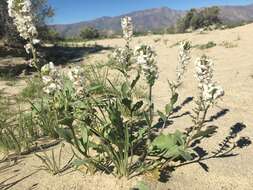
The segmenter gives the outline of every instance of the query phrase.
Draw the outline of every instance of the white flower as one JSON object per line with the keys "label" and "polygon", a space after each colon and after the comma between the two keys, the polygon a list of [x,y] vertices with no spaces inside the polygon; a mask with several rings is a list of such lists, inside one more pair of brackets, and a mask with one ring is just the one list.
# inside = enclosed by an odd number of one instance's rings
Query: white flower
{"label": "white flower", "polygon": [[207,84],[211,82],[212,81],[213,73],[213,61],[207,57],[206,56],[202,56],[202,57],[197,59],[196,64],[196,76],[200,84],[201,87],[203,84]]}
{"label": "white flower", "polygon": [[57,91],[62,89],[63,88],[63,84],[62,77],[51,61],[49,64],[44,65],[41,69],[42,79],[44,86],[43,91],[49,94],[52,94]]}
{"label": "white flower", "polygon": [[[19,34],[24,40],[28,41],[28,42],[24,47],[28,55],[29,54],[31,53],[31,49],[35,50],[32,52],[37,54],[36,49],[33,48],[33,45],[38,44],[40,41],[36,38],[38,35],[38,33],[34,23],[34,16],[31,9],[32,4],[30,0],[8,0],[8,11],[9,15],[13,20],[13,22],[16,27]],[[33,53],[33,60],[31,60],[29,65],[38,68],[38,61],[35,55]]]}
{"label": "white flower", "polygon": [[56,91],[61,89],[60,85],[59,85],[55,83],[50,83],[50,84],[44,87],[43,90],[45,93],[50,94],[54,93]]}
{"label": "white flower", "polygon": [[117,64],[121,65],[125,65],[128,64],[128,60],[127,62],[129,55],[129,49],[127,48],[118,48],[113,52],[112,57],[117,63]]}
{"label": "white flower", "polygon": [[32,44],[28,43],[24,46],[24,47],[28,55],[29,53],[30,55],[30,51],[32,48]]}
{"label": "white flower", "polygon": [[[147,62],[147,60],[145,56],[138,56],[137,59],[137,64],[142,65],[143,65],[144,68]],[[147,67],[146,66],[146,68],[147,68]]]}
{"label": "white flower", "polygon": [[40,43],[40,40],[38,39],[33,39],[33,44],[35,45]]}
{"label": "white flower", "polygon": [[123,35],[124,39],[128,42],[130,41],[133,35],[133,26],[131,17],[125,17],[121,19],[121,25],[123,33]]}
{"label": "white flower", "polygon": [[214,82],[213,81],[213,64],[212,60],[205,56],[201,56],[203,57],[197,59],[196,64],[196,76],[199,82],[199,85],[200,95],[205,105],[208,106],[215,104],[218,99],[224,95],[224,91],[221,86],[219,86]]}
{"label": "white flower", "polygon": [[76,94],[79,95],[83,92],[85,80],[83,67],[82,69],[80,66],[77,66],[73,68],[67,73],[68,78],[73,82],[73,85],[76,91]]}
{"label": "white flower", "polygon": [[47,85],[52,82],[52,78],[49,76],[42,76],[42,80],[45,85]]}
{"label": "white flower", "polygon": [[189,42],[185,41],[183,42],[181,42],[180,47],[178,62],[177,71],[177,84],[180,84],[182,81],[183,76],[186,71],[188,65],[189,65],[191,57],[190,56],[190,52],[191,44]]}
{"label": "white flower", "polygon": [[49,62],[51,63],[44,65],[41,69],[41,73],[44,75],[50,75],[50,72],[51,74],[56,72],[57,71],[55,67],[53,62]]}
{"label": "white flower", "polygon": [[153,85],[155,81],[158,77],[158,68],[156,64],[156,54],[154,50],[149,46],[145,45],[140,45],[142,46],[137,46],[134,51],[134,56],[138,65],[139,65],[142,70],[143,71],[147,81],[150,85]]}
{"label": "white flower", "polygon": [[33,16],[31,12],[31,1],[29,0],[8,0],[8,10],[9,16],[13,18],[14,24],[17,28],[18,32],[19,32],[20,36],[26,40],[28,40],[32,41],[38,34],[38,33],[34,24],[33,19],[34,21]]}
{"label": "white flower", "polygon": [[224,93],[223,89],[219,86],[218,86],[214,83],[209,83],[211,84],[204,85],[203,88],[203,99],[206,101],[212,101],[217,99],[224,95]]}

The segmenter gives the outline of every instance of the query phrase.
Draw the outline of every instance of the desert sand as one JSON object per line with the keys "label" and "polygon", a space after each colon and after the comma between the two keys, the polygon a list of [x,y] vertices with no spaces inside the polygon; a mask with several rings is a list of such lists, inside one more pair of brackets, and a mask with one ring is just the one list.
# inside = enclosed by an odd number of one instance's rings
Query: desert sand
{"label": "desert sand", "polygon": [[[207,151],[206,157],[210,157],[213,151],[219,150],[219,145],[229,134],[231,127],[244,128],[238,135],[247,139],[253,139],[253,23],[245,26],[239,27],[233,29],[212,31],[205,34],[194,33],[169,35],[154,35],[134,38],[132,46],[142,43],[152,45],[157,53],[157,59],[159,70],[159,79],[155,86],[155,101],[158,106],[156,109],[161,109],[164,104],[167,103],[169,96],[169,88],[166,81],[175,79],[175,72],[177,63],[178,47],[172,45],[182,40],[187,40],[191,41],[193,45],[204,44],[210,41],[216,42],[217,46],[208,49],[202,50],[195,48],[192,51],[192,60],[185,77],[184,83],[180,91],[180,97],[179,104],[189,97],[195,97],[197,92],[197,85],[194,75],[194,62],[198,56],[205,54],[214,60],[215,68],[215,79],[225,89],[225,95],[222,101],[209,113],[208,118],[212,118],[207,124],[218,126],[217,133],[210,138],[204,140],[198,145]],[[26,190],[30,189],[47,190],[111,190],[128,189],[134,186],[136,181],[143,180],[148,184],[151,190],[244,190],[253,190],[253,145],[250,144],[241,148],[237,148],[233,150],[231,156],[206,159],[201,162],[208,167],[204,169],[199,163],[193,163],[177,167],[170,174],[166,181],[160,182],[153,176],[145,175],[128,181],[124,179],[117,180],[110,176],[103,174],[97,174],[94,176],[77,171],[68,170],[60,176],[52,176],[44,171],[38,171],[36,167],[41,164],[37,157],[30,155],[18,160],[18,163],[12,166],[11,163],[0,163],[0,189]],[[183,113],[192,109],[194,105],[194,100],[182,106],[182,108],[176,115],[181,116],[173,120],[173,124],[168,127],[167,131],[176,129],[183,130],[191,125],[191,118]],[[84,58],[81,64],[91,63],[97,61],[105,61],[110,51],[103,51]],[[4,88],[7,93],[12,93],[16,94],[26,84],[20,80],[14,87],[6,86],[4,81],[0,81],[0,88]],[[124,42],[122,39],[97,40],[96,44],[113,47],[123,46]],[[227,48],[221,45],[225,41],[233,44],[236,46]],[[64,159],[68,159],[70,152],[69,148],[66,148]]]}

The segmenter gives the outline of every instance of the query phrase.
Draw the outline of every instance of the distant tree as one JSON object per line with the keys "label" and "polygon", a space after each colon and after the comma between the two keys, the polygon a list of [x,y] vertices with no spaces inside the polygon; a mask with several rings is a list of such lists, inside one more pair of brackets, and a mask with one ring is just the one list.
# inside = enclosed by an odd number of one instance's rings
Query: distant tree
{"label": "distant tree", "polygon": [[54,9],[49,5],[48,4],[48,0],[32,0],[32,8],[35,15],[35,20],[36,24],[39,34],[39,38],[42,39],[47,39],[47,35],[50,35],[50,29],[47,24],[48,20],[48,19],[52,18],[55,14],[54,13]]}
{"label": "distant tree", "polygon": [[85,27],[85,28],[81,30],[80,35],[81,38],[84,39],[94,39],[99,37],[100,36],[99,32],[96,28],[90,27]]}
{"label": "distant tree", "polygon": [[204,24],[206,20],[204,19],[206,19],[202,13],[200,12],[196,12],[192,17],[190,21],[189,26],[187,29],[190,28],[194,30],[199,29],[197,28],[201,28],[205,26],[205,24]]}
{"label": "distant tree", "polygon": [[184,32],[188,29],[192,29],[195,30],[199,28],[207,27],[214,24],[221,24],[221,21],[219,17],[220,10],[219,7],[215,6],[213,7],[211,7],[200,10],[192,9],[181,19],[178,21],[177,26],[177,32]]}
{"label": "distant tree", "polygon": [[219,17],[220,9],[219,7],[215,6],[213,7],[207,8],[203,10],[202,9],[202,14],[204,18],[205,22],[204,24],[207,26],[214,24],[218,24],[222,22],[221,21]]}
{"label": "distant tree", "polygon": [[47,34],[48,35],[44,36],[44,40],[47,41],[54,43],[55,42],[60,40],[64,40],[63,39],[60,35],[56,30],[51,28],[51,30],[50,28],[47,32]]}

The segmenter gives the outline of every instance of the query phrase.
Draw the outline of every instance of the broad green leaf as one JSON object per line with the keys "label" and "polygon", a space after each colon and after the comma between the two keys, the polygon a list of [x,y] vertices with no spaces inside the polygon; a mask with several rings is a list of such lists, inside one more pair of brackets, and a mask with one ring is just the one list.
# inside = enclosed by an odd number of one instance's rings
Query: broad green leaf
{"label": "broad green leaf", "polygon": [[181,132],[178,131],[173,134],[170,134],[166,135],[162,134],[157,137],[152,141],[151,146],[151,150],[148,151],[153,152],[154,152],[158,154],[159,155],[163,154],[163,157],[170,158],[174,158],[178,157],[182,154],[184,155],[181,155],[188,159],[189,157],[189,155],[185,153],[184,148],[185,143],[184,136]]}
{"label": "broad green leaf", "polygon": [[151,144],[153,147],[157,147],[156,148],[161,150],[168,149],[174,146],[175,144],[174,140],[173,135],[169,134],[169,135],[160,134],[162,135],[160,135],[153,140]]}
{"label": "broad green leaf", "polygon": [[193,158],[191,154],[185,150],[178,150],[180,151],[180,155],[187,161],[194,159]]}
{"label": "broad green leaf", "polygon": [[185,143],[185,141],[186,139],[184,134],[178,130],[176,130],[176,131],[173,135],[175,139],[175,141],[177,141],[180,145],[184,145]]}

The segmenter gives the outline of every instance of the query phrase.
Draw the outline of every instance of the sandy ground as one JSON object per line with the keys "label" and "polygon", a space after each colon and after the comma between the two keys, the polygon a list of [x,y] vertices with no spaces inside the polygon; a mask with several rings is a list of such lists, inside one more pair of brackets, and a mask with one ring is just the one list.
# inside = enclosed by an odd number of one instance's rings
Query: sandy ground
{"label": "sandy ground", "polygon": [[[194,62],[196,58],[204,53],[213,58],[215,65],[215,78],[224,88],[226,94],[219,106],[215,107],[207,117],[214,118],[207,124],[219,126],[217,132],[212,138],[206,139],[199,145],[207,151],[207,157],[212,156],[212,152],[218,149],[220,144],[229,134],[231,126],[244,127],[238,136],[253,139],[253,48],[253,24],[248,25],[229,30],[208,32],[208,34],[199,34],[195,33],[189,34],[163,35],[150,36],[134,38],[133,42],[133,46],[141,43],[152,45],[157,52],[158,57],[159,79],[155,86],[155,101],[158,109],[162,107],[168,100],[168,90],[167,79],[172,80],[175,78],[175,71],[177,63],[178,46],[170,47],[177,42],[186,39],[192,41],[193,45],[206,43],[210,41],[216,42],[217,46],[206,50],[193,49],[192,54],[192,62],[186,75],[184,84],[180,92],[180,102],[184,101],[187,97],[194,97],[197,91],[195,78],[193,77],[194,69]],[[167,181],[162,183],[152,178],[145,176],[140,177],[149,184],[151,190],[207,190],[211,189],[220,190],[253,190],[253,144],[243,148],[238,148],[233,151],[234,156],[221,158],[212,158],[202,161],[202,165],[206,164],[208,168],[206,172],[199,163],[194,163],[178,167],[171,173]],[[121,180],[115,180],[113,177],[100,174],[94,176],[90,176],[77,171],[68,171],[61,176],[52,176],[43,171],[37,171],[35,174],[36,168],[40,163],[35,156],[29,155],[13,166],[8,167],[7,163],[0,164],[0,189],[9,189],[22,190],[35,189],[42,190],[46,189],[69,190],[73,189],[88,190],[107,190],[128,189],[134,185],[139,178],[131,181]],[[184,129],[190,126],[190,117],[186,115],[175,119],[173,125],[169,128],[178,129]],[[122,39],[98,40],[99,45],[115,47],[118,46],[123,46],[124,42]],[[102,61],[106,59],[108,52],[100,52],[84,59],[83,64],[87,62],[94,62],[98,60]],[[178,116],[191,109],[194,105],[193,100],[182,108],[178,114]],[[229,48],[219,45],[224,41],[232,43],[237,47]],[[17,87],[6,87],[10,93],[14,89],[21,89]],[[1,88],[5,87],[3,82],[0,82]],[[66,153],[66,158],[70,155]]]}

